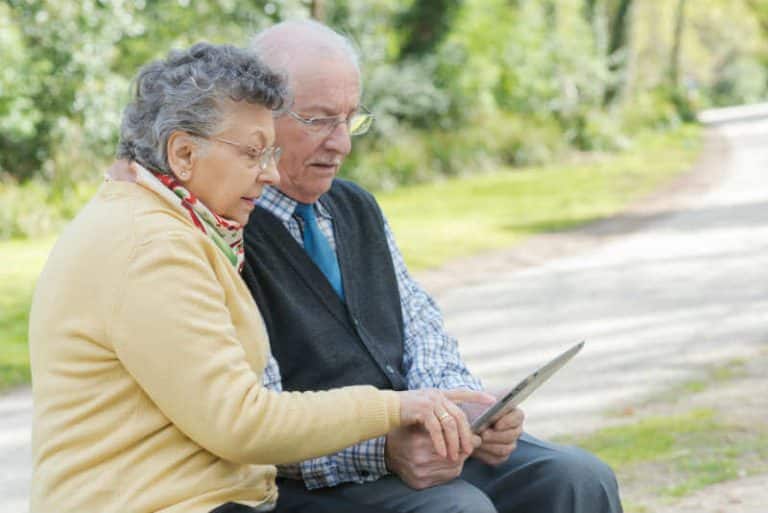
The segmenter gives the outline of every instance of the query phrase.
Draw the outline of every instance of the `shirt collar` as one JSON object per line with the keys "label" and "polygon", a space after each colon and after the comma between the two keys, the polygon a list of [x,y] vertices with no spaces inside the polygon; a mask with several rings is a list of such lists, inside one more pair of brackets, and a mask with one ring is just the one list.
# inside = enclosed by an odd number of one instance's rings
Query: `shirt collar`
{"label": "shirt collar", "polygon": [[[256,206],[263,208],[277,217],[281,222],[286,223],[292,218],[296,206],[298,202],[285,194],[275,187],[271,186],[265,186],[260,197],[255,202]],[[317,216],[332,220],[332,216],[326,207],[323,205],[321,199],[314,203]]]}

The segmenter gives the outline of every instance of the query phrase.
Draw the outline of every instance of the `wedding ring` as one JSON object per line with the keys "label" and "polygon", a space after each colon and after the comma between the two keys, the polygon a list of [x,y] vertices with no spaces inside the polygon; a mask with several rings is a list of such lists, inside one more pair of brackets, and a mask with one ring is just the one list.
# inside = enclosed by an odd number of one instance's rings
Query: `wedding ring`
{"label": "wedding ring", "polygon": [[451,416],[447,411],[443,411],[440,415],[437,416],[438,420],[441,422],[445,419],[451,417]]}

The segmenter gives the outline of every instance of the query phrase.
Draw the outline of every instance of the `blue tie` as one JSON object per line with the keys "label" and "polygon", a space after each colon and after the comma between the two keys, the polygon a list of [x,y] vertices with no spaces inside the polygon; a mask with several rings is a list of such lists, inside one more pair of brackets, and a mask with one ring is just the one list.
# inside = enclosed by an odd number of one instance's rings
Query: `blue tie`
{"label": "blue tie", "polygon": [[303,221],[303,237],[304,249],[312,260],[326,277],[340,298],[344,301],[344,294],[339,266],[336,254],[331,247],[327,239],[321,231],[317,222],[313,205],[309,204],[297,203],[295,212]]}

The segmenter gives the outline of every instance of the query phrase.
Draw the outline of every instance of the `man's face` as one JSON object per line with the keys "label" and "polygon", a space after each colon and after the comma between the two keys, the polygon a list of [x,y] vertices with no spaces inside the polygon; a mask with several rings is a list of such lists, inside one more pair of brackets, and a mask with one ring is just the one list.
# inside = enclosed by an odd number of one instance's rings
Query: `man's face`
{"label": "man's face", "polygon": [[[275,120],[276,142],[283,150],[278,169],[280,176],[280,190],[287,195],[303,203],[313,203],[330,188],[333,179],[351,148],[351,142],[346,123],[340,123],[331,130],[317,130],[304,124],[287,113]],[[291,66],[290,74],[294,100],[292,111],[304,118],[316,118],[333,117],[346,118],[358,110],[360,98],[359,73],[351,62],[343,56],[323,58],[301,58]]]}

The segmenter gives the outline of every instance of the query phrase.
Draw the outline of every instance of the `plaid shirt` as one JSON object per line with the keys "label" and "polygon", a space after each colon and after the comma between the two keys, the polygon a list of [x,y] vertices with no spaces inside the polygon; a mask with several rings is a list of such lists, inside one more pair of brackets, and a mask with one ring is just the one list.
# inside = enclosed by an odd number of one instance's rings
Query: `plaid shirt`
{"label": "plaid shirt", "polygon": [[[404,326],[404,350],[403,363],[408,389],[433,388],[447,389],[460,388],[482,390],[481,382],[470,374],[459,354],[456,340],[445,333],[441,314],[435,302],[413,279],[409,274],[389,226],[385,219],[385,230],[388,244],[395,270],[401,302]],[[303,480],[308,489],[336,486],[346,482],[363,483],[375,480],[388,473],[385,462],[385,437],[381,436],[349,447],[335,454],[306,461],[296,464],[279,466],[279,476]],[[271,187],[265,187],[256,205],[274,214],[283,224],[298,243],[303,245],[301,219],[293,213],[297,202]],[[335,251],[332,216],[319,201],[316,205],[318,225]],[[262,381],[265,387],[278,391],[282,390],[280,372],[277,361],[271,356]]]}

